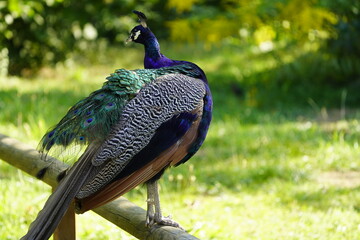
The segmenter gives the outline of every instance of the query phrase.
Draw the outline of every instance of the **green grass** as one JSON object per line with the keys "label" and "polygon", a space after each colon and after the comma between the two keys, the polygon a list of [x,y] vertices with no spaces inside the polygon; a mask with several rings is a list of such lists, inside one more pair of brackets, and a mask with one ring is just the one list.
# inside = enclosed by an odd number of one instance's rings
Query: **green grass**
{"label": "green grass", "polygon": [[[226,49],[207,52],[190,48],[164,46],[164,52],[170,52],[169,56],[192,60],[204,68],[208,75],[214,96],[214,118],[206,142],[197,155],[186,164],[166,172],[161,183],[161,197],[165,215],[170,214],[192,234],[202,239],[319,239],[323,240],[340,239],[357,239],[360,234],[360,185],[359,142],[360,136],[359,109],[347,109],[346,115],[333,108],[329,109],[319,101],[304,94],[298,95],[299,104],[293,101],[287,104],[276,98],[277,92],[267,93],[254,87],[254,75],[275,68],[276,62],[271,55],[262,56],[243,50]],[[13,77],[0,79],[0,132],[36,147],[39,140],[48,128],[60,120],[70,106],[94,90],[100,87],[105,77],[116,68],[122,67],[131,68],[141,67],[142,51],[128,48],[109,52],[108,61],[102,59],[89,69],[84,63],[74,65],[70,62],[65,66],[59,66],[55,69],[46,69],[37,77],[31,80]],[[18,239],[23,235],[50,193],[49,187],[5,163],[0,161],[0,239]],[[79,216],[78,239],[135,239],[93,213],[89,212]],[[125,196],[145,208],[145,188],[139,187]],[[335,96],[340,93],[336,89],[327,96]],[[262,104],[261,99],[267,99],[268,104]]]}

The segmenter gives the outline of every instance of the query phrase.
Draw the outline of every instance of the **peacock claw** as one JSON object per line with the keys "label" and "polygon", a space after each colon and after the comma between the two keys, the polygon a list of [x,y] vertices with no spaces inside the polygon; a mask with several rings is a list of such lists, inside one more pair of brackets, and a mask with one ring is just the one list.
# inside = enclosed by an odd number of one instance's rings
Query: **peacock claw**
{"label": "peacock claw", "polygon": [[183,227],[178,223],[173,220],[169,217],[165,217],[157,216],[155,217],[154,215],[150,216],[148,214],[146,221],[146,226],[149,228],[151,228],[155,226],[155,225],[160,226],[170,226],[181,229],[185,231]]}
{"label": "peacock claw", "polygon": [[158,221],[158,225],[169,226],[170,226],[184,230],[184,228],[178,223],[173,220],[169,217],[163,217],[159,223]]}

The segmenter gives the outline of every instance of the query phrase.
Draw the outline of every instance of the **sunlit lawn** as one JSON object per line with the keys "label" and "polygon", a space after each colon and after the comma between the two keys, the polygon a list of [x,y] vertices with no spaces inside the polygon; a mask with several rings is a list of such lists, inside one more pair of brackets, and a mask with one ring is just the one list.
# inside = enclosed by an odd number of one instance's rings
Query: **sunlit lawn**
{"label": "sunlit lawn", "polygon": [[[202,239],[335,239],[357,239],[360,235],[360,153],[359,140],[360,135],[359,110],[354,109],[348,110],[348,114],[333,109],[317,108],[313,105],[266,109],[254,107],[253,99],[244,97],[232,88],[220,83],[240,83],[247,73],[239,73],[238,64],[251,64],[243,59],[236,59],[240,63],[226,66],[221,58],[214,58],[210,61],[196,52],[194,59],[208,73],[214,96],[214,119],[207,140],[197,155],[186,164],[167,172],[161,182],[161,197],[165,215],[170,214],[192,234]],[[0,83],[0,132],[18,139],[35,147],[45,131],[62,117],[70,106],[92,91],[100,87],[105,77],[116,68],[124,67],[131,68],[141,67],[141,50],[125,49],[110,56],[117,60],[106,65],[100,63],[95,66],[73,64],[43,71],[40,76],[30,80],[18,78],[1,78]],[[43,205],[50,191],[46,185],[1,161],[0,164],[0,239],[19,239],[26,231],[29,225]],[[135,239],[98,216],[90,212],[79,216],[78,233],[79,239]],[[125,196],[145,208],[145,188],[139,187]],[[252,71],[262,70],[259,64]],[[267,68],[273,63],[269,59]]]}

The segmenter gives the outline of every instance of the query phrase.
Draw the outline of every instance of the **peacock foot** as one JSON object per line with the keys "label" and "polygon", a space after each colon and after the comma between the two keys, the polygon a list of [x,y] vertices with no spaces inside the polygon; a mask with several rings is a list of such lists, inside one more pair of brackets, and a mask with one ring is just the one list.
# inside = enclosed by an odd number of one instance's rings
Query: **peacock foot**
{"label": "peacock foot", "polygon": [[160,205],[160,201],[159,196],[157,182],[155,181],[151,181],[147,183],[147,190],[148,196],[147,201],[147,205],[146,226],[150,228],[154,227],[155,225],[170,226],[178,228],[184,230],[178,223],[174,221],[169,217],[163,217]]}
{"label": "peacock foot", "polygon": [[161,215],[156,214],[154,215],[148,215],[146,221],[146,226],[150,228],[154,227],[155,225],[162,226],[170,226],[178,228],[184,230],[184,228],[178,223],[173,220],[172,220],[170,216],[166,217],[161,216]]}

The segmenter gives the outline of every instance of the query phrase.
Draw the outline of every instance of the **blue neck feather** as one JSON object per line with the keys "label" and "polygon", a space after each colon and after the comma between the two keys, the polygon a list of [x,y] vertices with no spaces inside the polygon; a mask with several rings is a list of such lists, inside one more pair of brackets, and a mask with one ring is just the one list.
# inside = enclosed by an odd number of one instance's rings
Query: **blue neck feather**
{"label": "blue neck feather", "polygon": [[158,41],[154,35],[153,35],[145,42],[144,47],[145,45],[145,58],[159,59],[161,56],[160,50],[160,46],[158,42]]}
{"label": "blue neck feather", "polygon": [[158,41],[152,32],[150,36],[147,40],[144,45],[145,46],[145,50],[144,67],[147,69],[155,69],[163,67],[167,67],[177,65],[183,63],[183,61],[178,61],[172,60],[161,54],[160,50],[160,46]]}
{"label": "blue neck feather", "polygon": [[157,39],[154,34],[150,31],[149,33],[150,33],[146,40],[144,44],[145,50],[144,65],[145,69],[157,69],[163,67],[167,67],[184,64],[184,63],[188,64],[195,65],[197,69],[201,72],[202,76],[202,80],[207,83],[207,79],[205,73],[195,64],[191,62],[185,61],[173,60],[168,58],[160,52],[160,45]]}

